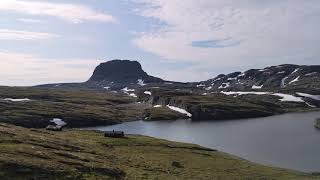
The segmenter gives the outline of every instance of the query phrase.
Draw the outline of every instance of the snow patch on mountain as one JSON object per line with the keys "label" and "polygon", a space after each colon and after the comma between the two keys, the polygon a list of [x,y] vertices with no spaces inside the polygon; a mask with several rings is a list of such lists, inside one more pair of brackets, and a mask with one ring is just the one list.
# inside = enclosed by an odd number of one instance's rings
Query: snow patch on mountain
{"label": "snow patch on mountain", "polygon": [[237,80],[237,77],[233,78],[229,78],[227,79],[228,81]]}
{"label": "snow patch on mountain", "polygon": [[16,102],[20,102],[29,101],[31,100],[27,98],[19,99],[10,98],[6,98],[2,100],[7,101]]}
{"label": "snow patch on mountain", "polygon": [[198,89],[200,87],[205,87],[205,85],[203,84],[199,84],[197,85]]}
{"label": "snow patch on mountain", "polygon": [[288,83],[291,84],[299,81],[300,76],[298,76],[298,77]]}
{"label": "snow patch on mountain", "polygon": [[282,97],[281,98],[283,99],[280,99],[280,101],[285,102],[305,102],[301,97],[297,97],[292,95],[280,93],[275,93],[271,95]]}
{"label": "snow patch on mountain", "polygon": [[305,74],[305,76],[312,76],[316,74],[317,74],[317,72],[313,72],[311,73]]}
{"label": "snow patch on mountain", "polygon": [[59,118],[54,118],[54,119],[49,122],[53,122],[54,123],[58,126],[64,126],[68,124],[61,119]]}
{"label": "snow patch on mountain", "polygon": [[129,96],[136,98],[137,98],[137,95],[133,93],[130,93]]}
{"label": "snow patch on mountain", "polygon": [[144,94],[152,96],[151,95],[153,94],[149,91],[145,91]]}
{"label": "snow patch on mountain", "polygon": [[230,87],[230,83],[222,83],[220,87],[218,88],[221,89],[222,89]]}
{"label": "snow patch on mountain", "polygon": [[291,74],[293,74],[299,71],[301,69],[299,68],[295,69]]}
{"label": "snow patch on mountain", "polygon": [[305,93],[298,93],[300,92],[296,93],[297,95],[309,98],[311,99],[320,101],[320,95],[313,95]]}
{"label": "snow patch on mountain", "polygon": [[187,115],[188,117],[192,117],[192,114],[187,111],[184,109],[178,107],[167,105],[168,108],[172,110],[180,113],[183,114]]}
{"label": "snow patch on mountain", "polygon": [[297,97],[292,95],[280,93],[264,92],[227,92],[221,91],[223,92],[219,92],[226,95],[246,95],[250,94],[255,95],[269,95],[281,97],[280,101],[285,102],[305,102],[301,97]]}
{"label": "snow patch on mountain", "polygon": [[140,79],[138,79],[137,82],[138,85],[143,86],[148,85],[144,83],[144,80]]}
{"label": "snow patch on mountain", "polygon": [[254,85],[253,84],[252,89],[260,89],[264,86],[262,85],[258,86]]}
{"label": "snow patch on mountain", "polygon": [[221,91],[220,93],[227,95],[246,95],[250,94],[257,95],[261,95],[270,94],[270,92],[253,92],[255,91],[251,92],[227,92]]}
{"label": "snow patch on mountain", "polygon": [[134,89],[129,89],[128,87],[124,87],[126,88],[121,89],[122,91],[127,92],[134,92],[136,90]]}

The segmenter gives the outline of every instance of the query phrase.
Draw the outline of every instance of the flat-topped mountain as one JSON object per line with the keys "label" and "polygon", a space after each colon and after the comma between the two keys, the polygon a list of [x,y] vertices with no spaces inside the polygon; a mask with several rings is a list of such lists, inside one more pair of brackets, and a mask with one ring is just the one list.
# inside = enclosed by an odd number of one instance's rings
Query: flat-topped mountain
{"label": "flat-topped mountain", "polygon": [[105,81],[103,82],[124,83],[133,83],[142,82],[149,83],[160,82],[164,81],[162,79],[151,76],[148,75],[142,68],[140,63],[136,61],[124,60],[114,60],[103,63],[96,67],[93,74],[89,80],[88,83],[95,82],[100,82]]}

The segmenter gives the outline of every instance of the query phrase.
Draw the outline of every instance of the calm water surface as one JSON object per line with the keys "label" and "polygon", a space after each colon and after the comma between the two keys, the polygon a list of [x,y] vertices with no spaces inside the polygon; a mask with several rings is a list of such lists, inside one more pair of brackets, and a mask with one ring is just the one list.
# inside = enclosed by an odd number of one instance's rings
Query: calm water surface
{"label": "calm water surface", "polygon": [[307,113],[300,113],[288,114],[263,118],[215,122],[209,121],[197,122],[193,122],[189,120],[167,121],[146,122],[142,121],[130,122],[112,126],[89,128],[92,129],[105,131],[108,130],[119,130],[124,131],[129,134],[140,134],[170,140],[197,144],[229,153],[257,163],[309,172],[320,171],[320,130],[314,129],[314,122],[316,118],[320,118],[320,112],[311,112]]}

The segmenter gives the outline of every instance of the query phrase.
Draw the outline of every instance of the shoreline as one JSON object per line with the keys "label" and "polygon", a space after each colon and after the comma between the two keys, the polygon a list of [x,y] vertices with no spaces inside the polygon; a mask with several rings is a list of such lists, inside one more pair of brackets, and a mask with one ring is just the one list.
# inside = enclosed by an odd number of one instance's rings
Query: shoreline
{"label": "shoreline", "polygon": [[42,130],[24,128],[0,123],[1,141],[6,141],[6,144],[0,144],[1,148],[0,161],[0,177],[10,177],[14,179],[33,177],[61,178],[65,177],[81,179],[102,179],[108,177],[115,179],[153,179],[157,178],[166,179],[257,179],[315,179],[320,177],[313,174],[286,169],[267,166],[251,162],[220,151],[216,151],[193,144],[187,143],[181,143],[143,136],[135,135],[130,135],[125,138],[116,139],[112,138],[105,138],[102,133],[73,129],[55,133]]}
{"label": "shoreline", "polygon": [[[198,144],[197,141],[193,142],[186,140],[178,140],[174,138],[157,136],[144,133],[129,133],[132,135],[138,135],[150,137],[154,138],[183,143],[189,143],[199,145],[199,146],[215,150],[224,153],[231,155],[238,158],[262,165],[279,168],[288,169],[295,171],[297,171],[307,173],[311,173],[315,171],[313,170],[305,170],[290,168],[279,165],[275,165],[271,163],[265,163],[257,161],[252,160],[248,160],[251,158],[240,156],[242,155],[237,155],[229,151],[229,152],[222,148],[217,148],[212,146],[206,145],[198,141]],[[287,115],[300,115],[305,113],[320,112],[319,110],[315,110],[313,111],[297,112],[293,112],[276,115],[267,117],[256,118],[228,120],[228,122],[233,121],[257,121],[257,122],[265,118],[275,117]],[[148,123],[149,121],[137,120],[139,121],[123,122],[124,123],[108,126],[102,126],[90,127],[83,129],[81,127],[81,130],[86,130],[98,132],[104,132],[104,130],[99,130],[99,128],[110,127],[128,123],[137,122],[143,122]],[[168,123],[176,121],[192,121],[190,120],[186,120],[180,119],[182,120],[175,120],[155,121],[150,121],[152,122],[166,122]],[[192,123],[205,122],[214,122],[209,120],[210,121],[196,121]],[[216,121],[220,123],[224,121]],[[312,124],[311,128],[315,127]],[[115,128],[114,130],[120,130],[116,128]]]}

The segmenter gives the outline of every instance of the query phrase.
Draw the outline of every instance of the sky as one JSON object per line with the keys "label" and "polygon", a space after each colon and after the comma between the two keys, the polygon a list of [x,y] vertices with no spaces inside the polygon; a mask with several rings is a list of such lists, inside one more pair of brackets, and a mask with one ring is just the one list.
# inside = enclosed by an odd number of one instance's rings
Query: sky
{"label": "sky", "polygon": [[320,65],[320,0],[314,0],[175,0],[0,0],[0,85],[23,86],[52,83],[73,82],[84,82],[91,76],[94,69],[99,63],[114,59],[121,59],[138,60],[147,73],[168,80],[187,82],[205,80],[209,79],[219,74],[288,63],[293,64]]}

